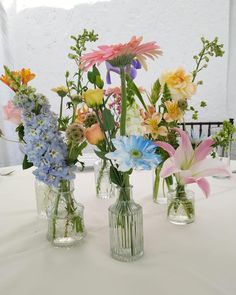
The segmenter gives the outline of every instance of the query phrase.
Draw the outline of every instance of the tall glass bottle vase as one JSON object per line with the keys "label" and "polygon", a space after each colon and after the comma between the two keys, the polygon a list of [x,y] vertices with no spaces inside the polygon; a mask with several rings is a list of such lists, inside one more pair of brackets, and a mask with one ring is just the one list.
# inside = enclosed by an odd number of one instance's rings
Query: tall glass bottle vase
{"label": "tall glass bottle vase", "polygon": [[179,225],[183,225],[188,224],[194,222],[195,217],[194,198],[194,193],[191,191],[185,189],[187,188],[183,185],[177,184],[176,188],[177,189],[172,191],[168,192],[167,214],[167,217],[170,222]]}
{"label": "tall glass bottle vase", "polygon": [[160,177],[160,173],[162,166],[162,164],[154,169],[152,174],[153,190],[153,200],[155,203],[162,204],[166,204],[167,202],[167,193],[172,190],[174,189],[174,177],[172,176],[167,177],[169,178],[161,179]]}
{"label": "tall glass bottle vase", "polygon": [[109,213],[110,242],[111,255],[114,259],[127,262],[137,260],[142,256],[144,252],[143,247],[143,218],[142,207],[138,204],[133,201],[132,194],[132,187],[118,187],[118,185],[115,189],[115,194],[117,198],[116,203],[109,207]]}
{"label": "tall glass bottle vase", "polygon": [[94,172],[95,178],[96,194],[97,198],[104,199],[108,199],[112,197],[113,195],[113,186],[110,177],[110,165],[109,161],[100,159],[94,163]]}
{"label": "tall glass bottle vase", "polygon": [[55,188],[51,190],[52,196],[52,202],[50,207],[48,211],[48,239],[54,246],[63,247],[69,247],[74,245],[78,243],[78,242],[85,237],[84,219],[83,215],[84,211],[84,206],[76,202],[74,198],[74,190],[71,183],[67,180],[63,180],[60,184],[59,188]]}

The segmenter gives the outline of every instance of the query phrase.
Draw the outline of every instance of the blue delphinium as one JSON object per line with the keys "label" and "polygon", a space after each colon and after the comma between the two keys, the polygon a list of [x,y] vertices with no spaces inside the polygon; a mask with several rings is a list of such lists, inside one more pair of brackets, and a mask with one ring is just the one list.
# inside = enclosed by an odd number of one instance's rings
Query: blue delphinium
{"label": "blue delphinium", "polygon": [[57,119],[54,113],[50,111],[50,106],[46,97],[41,94],[36,94],[33,89],[29,88],[29,93],[20,93],[15,96],[13,101],[14,105],[22,110],[22,115],[24,127],[24,139],[25,143],[24,150],[29,160],[37,168],[33,173],[37,179],[47,184],[48,185],[58,187],[61,180],[69,180],[75,177],[71,169],[66,163],[67,153],[67,146],[64,142],[61,134],[57,128]]}
{"label": "blue delphinium", "polygon": [[131,169],[144,170],[149,170],[159,165],[162,161],[161,156],[155,153],[157,146],[152,141],[144,139],[142,136],[137,136],[133,135],[128,137],[126,136],[122,136],[116,139],[112,140],[114,146],[116,150],[105,155],[107,158],[113,160],[118,166],[118,170],[122,172],[126,172]]}

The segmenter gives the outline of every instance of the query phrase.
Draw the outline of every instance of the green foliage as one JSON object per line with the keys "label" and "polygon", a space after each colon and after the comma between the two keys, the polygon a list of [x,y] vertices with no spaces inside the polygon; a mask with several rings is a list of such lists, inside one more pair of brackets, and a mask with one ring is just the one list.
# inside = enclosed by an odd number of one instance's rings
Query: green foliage
{"label": "green foliage", "polygon": [[205,106],[206,108],[207,104],[205,101],[201,101],[200,103],[200,107],[204,108]]}
{"label": "green foliage", "polygon": [[87,75],[88,81],[96,86],[101,89],[104,87],[104,83],[102,79],[99,71],[95,65],[94,64],[92,71],[88,71]]}
{"label": "green foliage", "polygon": [[75,145],[73,142],[69,144],[68,149],[69,147],[69,151],[67,160],[67,164],[70,165],[75,165],[78,161],[78,157],[82,155],[82,150],[87,146],[87,142],[85,141],[78,145]]}
{"label": "green foliage", "polygon": [[19,126],[18,124],[18,127],[14,130],[17,132],[18,136],[20,142],[24,142],[24,127],[22,122]]}
{"label": "green foliage", "polygon": [[166,102],[167,101],[172,100],[172,97],[169,89],[166,83],[165,84],[163,90],[162,103]]}
{"label": "green foliage", "polygon": [[[194,82],[199,72],[205,68],[207,68],[211,57],[221,57],[224,55],[224,51],[222,49],[224,45],[222,44],[218,44],[218,38],[216,37],[211,41],[207,40],[206,38],[202,37],[201,40],[202,44],[202,48],[200,52],[196,55],[193,56],[194,61],[195,59],[196,66],[193,72],[192,71],[193,77],[192,81]],[[202,84],[202,81],[199,81],[198,84]]]}
{"label": "green foliage", "polygon": [[223,126],[221,130],[217,133],[212,136],[212,138],[215,142],[214,147],[218,147],[217,146],[223,147],[227,149],[229,148],[231,142],[236,140],[232,138],[235,132],[236,134],[236,127],[230,122],[226,120],[223,122]]}
{"label": "green foliage", "polygon": [[118,171],[114,166],[111,166],[110,169],[110,178],[112,182],[113,183],[119,186],[122,186],[123,182],[123,174]]}
{"label": "green foliage", "polygon": [[27,155],[25,155],[23,160],[22,167],[24,170],[25,170],[33,166],[33,163],[29,162],[28,159]]}
{"label": "green foliage", "polygon": [[102,111],[102,112],[103,123],[104,131],[108,131],[109,130],[113,131],[115,127],[115,123],[113,115],[112,115],[110,110],[106,108],[105,107]]}
{"label": "green foliage", "polygon": [[126,79],[129,91],[133,91],[133,92],[137,97],[145,109],[147,109],[146,105],[142,96],[138,88],[132,79],[127,75],[126,74]]}
{"label": "green foliage", "polygon": [[149,99],[152,105],[155,106],[160,97],[161,91],[161,85],[159,81],[159,79],[157,79],[152,88],[150,97]]}

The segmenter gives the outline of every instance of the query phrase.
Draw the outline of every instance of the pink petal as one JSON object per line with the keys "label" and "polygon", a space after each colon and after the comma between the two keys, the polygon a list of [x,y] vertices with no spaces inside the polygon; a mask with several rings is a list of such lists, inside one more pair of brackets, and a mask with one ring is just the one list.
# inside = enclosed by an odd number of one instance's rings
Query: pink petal
{"label": "pink petal", "polygon": [[220,160],[216,159],[209,158],[196,163],[191,167],[192,172],[192,176],[197,179],[202,177],[219,175],[230,176],[231,176],[231,173],[228,166],[221,162]]}
{"label": "pink petal", "polygon": [[179,171],[178,167],[175,164],[175,162],[172,156],[171,158],[167,159],[164,163],[161,170],[160,175],[163,178],[165,178]]}
{"label": "pink petal", "polygon": [[179,133],[181,137],[181,141],[179,146],[177,150],[176,151],[175,156],[178,162],[181,166],[191,162],[193,160],[194,150],[193,150],[191,142],[187,133],[181,129],[179,128],[174,128],[172,129]]}
{"label": "pink petal", "polygon": [[155,144],[156,144],[163,149],[168,152],[170,156],[173,156],[175,153],[175,149],[168,143],[160,141],[156,141]]}
{"label": "pink petal", "polygon": [[209,196],[210,192],[210,186],[208,182],[205,178],[202,178],[196,181],[198,185],[205,195],[207,197]]}
{"label": "pink petal", "polygon": [[205,140],[196,148],[195,153],[195,161],[198,162],[206,158],[206,156],[210,154],[213,148],[212,146],[214,143],[214,141],[210,138],[209,138]]}

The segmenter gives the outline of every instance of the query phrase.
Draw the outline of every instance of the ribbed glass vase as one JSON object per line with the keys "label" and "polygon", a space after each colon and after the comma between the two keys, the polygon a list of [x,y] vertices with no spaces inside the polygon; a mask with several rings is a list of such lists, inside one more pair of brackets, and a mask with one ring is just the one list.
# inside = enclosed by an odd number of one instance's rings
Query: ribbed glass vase
{"label": "ribbed glass vase", "polygon": [[51,193],[52,200],[50,208],[48,210],[48,239],[54,246],[63,247],[69,247],[74,245],[78,243],[78,242],[85,237],[84,219],[83,215],[84,211],[84,206],[76,202],[74,198],[74,189],[69,181],[63,180],[65,181],[61,181],[60,187],[56,189],[52,189]]}
{"label": "ribbed glass vase", "polygon": [[191,191],[185,189],[187,188],[183,185],[177,185],[175,190],[173,191],[168,192],[167,214],[167,219],[168,217],[169,222],[179,225],[183,225],[188,224],[194,222],[195,216],[194,197],[194,193]]}
{"label": "ribbed glass vase", "polygon": [[102,199],[107,199],[111,198],[114,194],[113,195],[113,190],[114,188],[110,178],[110,165],[109,161],[100,159],[94,163],[94,173],[95,179],[96,193],[96,197]]}
{"label": "ribbed glass vase", "polygon": [[143,247],[143,218],[142,207],[138,204],[133,201],[132,194],[132,187],[118,187],[118,185],[115,189],[115,194],[117,198],[116,203],[109,207],[109,217],[110,239],[110,246],[111,256],[115,259],[121,261],[128,262],[133,261],[138,259],[142,256],[144,252]]}

